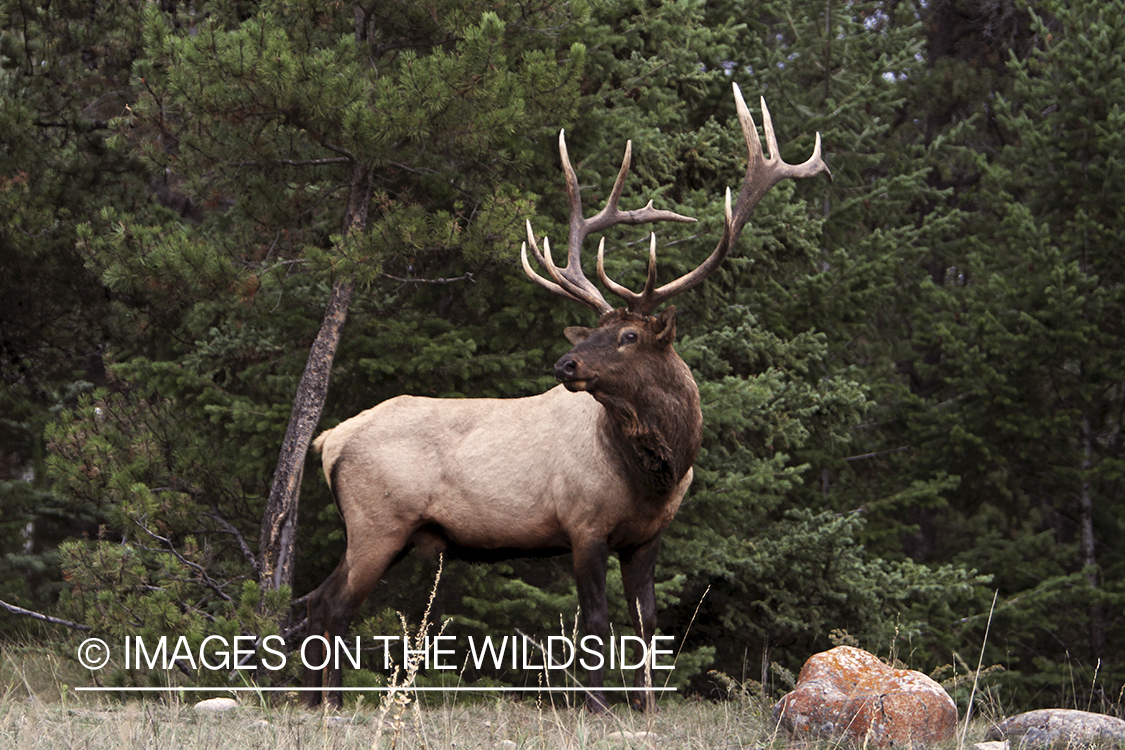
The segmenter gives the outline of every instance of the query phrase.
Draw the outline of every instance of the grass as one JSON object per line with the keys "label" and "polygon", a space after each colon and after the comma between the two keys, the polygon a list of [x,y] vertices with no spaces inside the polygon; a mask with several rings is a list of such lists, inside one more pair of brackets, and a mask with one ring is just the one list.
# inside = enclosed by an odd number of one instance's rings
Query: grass
{"label": "grass", "polygon": [[490,703],[418,709],[413,720],[393,732],[385,727],[376,746],[380,728],[375,706],[362,706],[336,714],[314,713],[289,704],[273,710],[244,705],[223,714],[201,715],[185,704],[150,701],[114,705],[94,702],[48,704],[7,700],[0,703],[0,748],[208,748],[369,748],[373,747],[488,748],[565,748],[638,747],[714,748],[762,747],[758,730],[746,724],[730,705],[700,703],[673,705],[653,717],[616,713],[597,717],[576,709],[558,710],[534,703],[497,700]]}
{"label": "grass", "polygon": [[[389,710],[383,695],[372,694],[336,713],[299,708],[294,694],[282,694],[275,706],[244,693],[239,695],[240,705],[226,713],[202,714],[192,708],[197,699],[189,694],[124,701],[101,694],[76,693],[66,686],[88,684],[88,674],[56,647],[28,644],[4,644],[0,660],[0,749],[77,748],[96,750],[103,748],[166,748],[210,750],[245,748],[319,750],[355,748],[566,748],[704,748],[708,750],[746,748],[762,750],[788,747],[787,741],[773,732],[768,707],[748,693],[733,692],[730,701],[714,702],[664,698],[657,714],[639,714],[620,704],[606,715],[595,715],[545,699],[514,700],[507,696],[467,701],[451,696],[442,703],[401,700],[402,708]],[[968,727],[967,747],[980,740],[987,726],[982,722]],[[954,750],[959,744],[953,743],[936,750]]]}

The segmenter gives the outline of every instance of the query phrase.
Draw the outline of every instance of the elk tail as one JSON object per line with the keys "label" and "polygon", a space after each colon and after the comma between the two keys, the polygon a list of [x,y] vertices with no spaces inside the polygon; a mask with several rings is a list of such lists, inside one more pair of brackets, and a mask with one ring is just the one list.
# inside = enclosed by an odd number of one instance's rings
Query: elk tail
{"label": "elk tail", "polygon": [[325,476],[330,490],[335,497],[335,474],[334,470],[338,454],[328,455],[325,453],[327,440],[333,430],[329,429],[322,432],[313,440],[312,445],[313,449],[321,454]]}
{"label": "elk tail", "polygon": [[314,449],[319,453],[323,453],[323,447],[326,440],[332,429],[322,431],[314,440],[312,444]]}
{"label": "elk tail", "polygon": [[327,439],[333,430],[329,429],[322,432],[312,441],[312,448],[322,455],[323,467],[329,490],[332,496],[338,511],[340,511],[339,499],[336,492],[336,469],[338,453],[330,457],[325,454],[325,446]]}

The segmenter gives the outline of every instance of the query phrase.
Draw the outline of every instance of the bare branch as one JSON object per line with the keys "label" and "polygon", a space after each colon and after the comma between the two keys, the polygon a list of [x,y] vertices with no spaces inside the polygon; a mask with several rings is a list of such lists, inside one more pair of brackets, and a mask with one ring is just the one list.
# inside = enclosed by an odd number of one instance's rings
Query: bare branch
{"label": "bare branch", "polygon": [[[310,166],[317,166],[346,163],[351,163],[354,159],[342,156],[329,158],[304,160],[282,159],[271,160],[271,163],[297,167]],[[244,160],[237,162],[226,162],[225,166],[239,167],[256,166],[264,162],[253,160]]]}
{"label": "bare branch", "polygon": [[213,512],[208,516],[214,521],[226,532],[232,535],[235,539],[244,557],[251,566],[255,573],[259,573],[259,566],[256,558],[242,533],[234,526],[224,518],[219,515],[216,508],[212,506]]}
{"label": "bare branch", "polygon": [[201,582],[221,598],[226,601],[232,601],[231,597],[224,592],[221,586],[210,577],[202,566],[183,557],[168,538],[158,535],[138,520],[134,519],[136,526],[149,536],[165,545],[168,551],[180,562],[197,573]]}
{"label": "bare branch", "polygon": [[84,631],[89,631],[93,629],[90,626],[51,616],[32,611],[0,600],[0,606],[13,614],[34,619],[53,624],[62,625],[69,628]]}
{"label": "bare branch", "polygon": [[389,279],[403,283],[447,284],[462,281],[471,281],[475,283],[472,272],[468,272],[458,277],[429,279],[423,278],[404,278],[385,273],[380,274]]}

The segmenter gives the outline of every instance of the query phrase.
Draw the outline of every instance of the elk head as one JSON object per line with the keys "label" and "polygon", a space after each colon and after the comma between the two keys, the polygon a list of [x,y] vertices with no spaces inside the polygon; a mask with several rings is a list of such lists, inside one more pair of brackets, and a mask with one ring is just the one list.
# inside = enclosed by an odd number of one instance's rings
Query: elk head
{"label": "elk head", "polygon": [[[623,310],[614,311],[604,316],[598,329],[576,326],[566,328],[563,333],[575,348],[556,362],[554,372],[557,379],[571,391],[597,391],[603,373],[618,375],[628,370],[632,359],[662,354],[669,350],[675,338],[675,308],[670,306],[658,316],[643,316]],[[588,352],[594,356],[588,358],[582,355]]]}

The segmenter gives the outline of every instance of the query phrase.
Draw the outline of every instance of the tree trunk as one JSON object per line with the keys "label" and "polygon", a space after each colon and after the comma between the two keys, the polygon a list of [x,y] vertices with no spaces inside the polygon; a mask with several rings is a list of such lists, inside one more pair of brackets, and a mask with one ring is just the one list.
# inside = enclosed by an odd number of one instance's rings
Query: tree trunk
{"label": "tree trunk", "polygon": [[[261,526],[258,579],[263,589],[274,590],[292,583],[299,494],[305,459],[312,436],[320,420],[327,393],[332,364],[354,291],[354,280],[346,279],[334,282],[320,328],[314,341],[296,393],[290,418],[279,456]],[[372,176],[370,168],[357,162],[354,166],[344,223],[344,239],[365,229],[372,188]]]}

